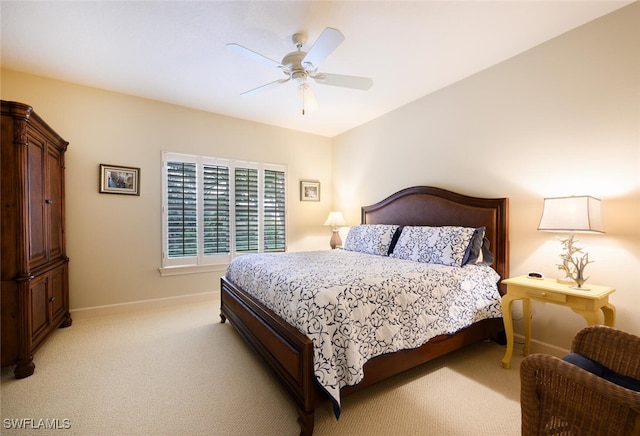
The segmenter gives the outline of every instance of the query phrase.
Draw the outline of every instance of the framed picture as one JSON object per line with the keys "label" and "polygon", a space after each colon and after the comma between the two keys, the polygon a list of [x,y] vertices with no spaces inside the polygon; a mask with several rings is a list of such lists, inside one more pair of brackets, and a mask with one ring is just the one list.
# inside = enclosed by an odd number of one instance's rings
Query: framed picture
{"label": "framed picture", "polygon": [[100,164],[100,193],[135,195],[140,195],[139,186],[140,188],[140,168]]}
{"label": "framed picture", "polygon": [[305,180],[301,180],[300,185],[300,201],[320,201],[320,182],[318,181]]}

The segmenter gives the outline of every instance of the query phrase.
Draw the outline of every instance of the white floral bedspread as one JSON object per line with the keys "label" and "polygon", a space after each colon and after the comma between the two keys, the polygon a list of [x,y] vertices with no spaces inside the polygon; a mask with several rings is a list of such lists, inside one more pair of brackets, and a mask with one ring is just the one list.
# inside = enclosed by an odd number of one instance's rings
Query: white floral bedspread
{"label": "white floral bedspread", "polygon": [[257,298],[314,342],[314,367],[317,380],[333,399],[337,417],[340,405],[340,387],[347,385],[355,385],[363,379],[363,365],[373,357],[402,349],[417,348],[439,334],[451,334],[482,319],[501,317],[501,304],[497,284],[500,276],[488,266],[467,265],[461,268],[415,262],[342,250],[326,251],[244,255],[233,260],[226,273],[226,278]]}

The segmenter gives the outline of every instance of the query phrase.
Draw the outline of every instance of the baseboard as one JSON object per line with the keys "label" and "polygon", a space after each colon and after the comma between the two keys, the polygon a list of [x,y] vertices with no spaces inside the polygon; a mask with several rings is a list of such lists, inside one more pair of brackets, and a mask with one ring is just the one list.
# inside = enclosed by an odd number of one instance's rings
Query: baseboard
{"label": "baseboard", "polygon": [[[533,339],[531,339],[530,344],[530,354],[534,353],[549,354],[558,357],[562,357],[569,353],[569,350],[550,344]],[[524,335],[514,334],[514,341],[519,347],[521,350],[524,343]]]}
{"label": "baseboard", "polygon": [[[149,309],[153,309],[171,306],[178,304],[184,304],[204,302],[213,300],[220,291],[210,292],[163,298],[99,306],[71,310],[71,315],[74,321],[96,317],[114,315]],[[530,346],[530,353],[543,353],[561,357],[567,354],[569,350],[550,344],[533,339],[531,339]],[[521,350],[524,343],[524,335],[514,334],[514,340],[516,347]]]}
{"label": "baseboard", "polygon": [[71,310],[71,316],[74,321],[96,317],[114,315],[149,309],[153,309],[183,304],[203,302],[208,301],[212,301],[219,292],[218,290],[210,292],[163,298],[107,305]]}

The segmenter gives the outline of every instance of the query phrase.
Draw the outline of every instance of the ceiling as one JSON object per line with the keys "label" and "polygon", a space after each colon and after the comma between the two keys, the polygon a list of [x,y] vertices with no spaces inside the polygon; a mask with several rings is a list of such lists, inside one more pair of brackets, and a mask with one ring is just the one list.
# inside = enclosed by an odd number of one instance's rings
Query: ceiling
{"label": "ceiling", "polygon": [[[631,3],[627,1],[564,0],[560,1],[353,1],[331,2],[290,1],[120,1],[34,2],[1,0],[1,61],[4,68],[287,128],[332,137],[518,54],[583,24]],[[318,103],[318,108],[303,115],[301,97],[292,81],[252,96],[239,96],[243,92],[284,77],[280,71],[225,49],[226,43],[235,42],[278,61],[295,48],[291,40],[292,33],[303,32],[308,36],[308,49],[325,27],[335,27],[343,33],[345,40],[319,67],[322,72],[371,77],[374,85],[367,91],[311,83]]]}

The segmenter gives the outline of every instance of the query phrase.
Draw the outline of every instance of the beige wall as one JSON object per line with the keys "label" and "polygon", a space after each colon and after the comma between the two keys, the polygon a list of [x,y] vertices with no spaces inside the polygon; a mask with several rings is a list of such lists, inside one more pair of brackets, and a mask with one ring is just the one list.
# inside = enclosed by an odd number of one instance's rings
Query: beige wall
{"label": "beige wall", "polygon": [[[68,253],[71,260],[71,308],[80,308],[199,293],[218,289],[218,273],[159,277],[161,237],[160,206],[161,150],[283,163],[289,166],[289,241],[291,250],[327,248],[328,229],[320,227],[331,206],[343,211],[350,223],[358,223],[360,205],[371,204],[406,186],[433,185],[472,195],[510,197],[511,275],[536,270],[555,277],[560,247],[553,234],[536,231],[544,196],[588,194],[602,198],[607,235],[577,237],[596,262],[586,267],[591,282],[614,286],[617,290],[612,299],[618,310],[618,327],[640,334],[640,151],[640,29],[640,4],[634,4],[332,139],[320,137],[8,71],[2,71],[2,99],[27,102],[71,144],[67,155]],[[533,335],[536,340],[566,348],[584,321],[573,312],[551,305],[534,305]],[[142,167],[141,198],[98,194],[98,163],[118,164]],[[319,179],[323,185],[321,203],[298,202],[298,181],[303,178]]]}
{"label": "beige wall", "polygon": [[[611,300],[617,307],[618,327],[640,334],[640,156],[640,25],[640,3],[635,3],[500,64],[334,138],[333,143],[334,207],[343,210],[351,220],[357,220],[360,205],[373,203],[402,188],[414,185],[433,185],[472,195],[510,198],[511,275],[519,275],[535,269],[549,276],[557,276],[556,264],[561,249],[554,234],[536,231],[544,197],[587,194],[602,198],[604,221],[607,232],[604,236],[578,235],[577,239],[595,261],[587,267],[589,282],[614,286],[617,290]],[[583,319],[567,309],[547,304],[534,304],[533,338],[567,349],[575,332],[585,324]]]}
{"label": "beige wall", "polygon": [[[2,70],[2,99],[27,103],[70,144],[66,156],[67,226],[67,251],[70,258],[70,308],[75,309],[202,293],[219,289],[220,272],[160,277],[158,270],[161,260],[161,150],[284,164],[288,165],[288,243],[291,251],[329,247],[330,230],[322,226],[331,206],[331,139],[226,117],[143,99]],[[141,167],[141,197],[98,194],[99,163]],[[299,202],[299,179],[319,179],[322,184],[322,202]]]}

